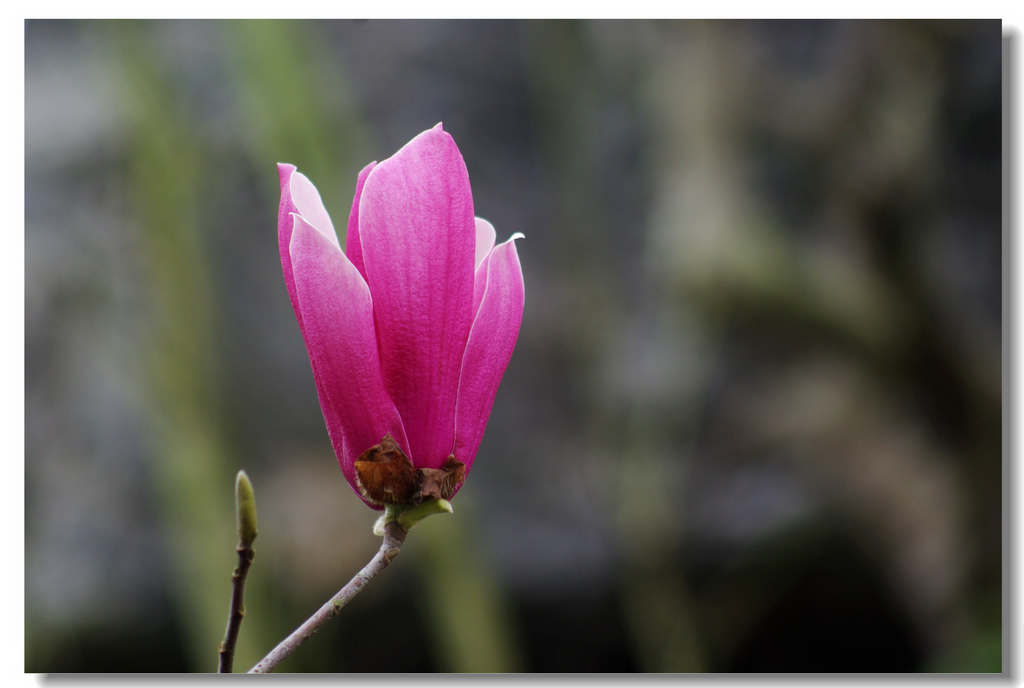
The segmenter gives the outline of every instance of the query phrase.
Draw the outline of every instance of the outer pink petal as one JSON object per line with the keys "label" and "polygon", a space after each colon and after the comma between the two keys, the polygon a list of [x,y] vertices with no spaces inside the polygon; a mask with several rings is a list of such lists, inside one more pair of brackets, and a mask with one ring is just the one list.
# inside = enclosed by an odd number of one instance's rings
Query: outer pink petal
{"label": "outer pink petal", "polygon": [[291,178],[296,170],[296,166],[285,163],[278,163],[278,167],[280,182],[280,197],[278,221],[278,230],[279,250],[282,266],[282,272],[291,303],[300,327],[304,332],[302,320],[297,304],[289,250],[289,245],[292,233],[293,221],[291,215],[298,211],[291,197],[290,186]]}
{"label": "outer pink petal", "polygon": [[522,271],[514,241],[522,236],[518,234],[492,250],[485,262],[487,272],[485,290],[469,336],[463,360],[457,408],[455,457],[470,469],[482,439],[498,388],[511,357],[520,329],[524,304],[524,287]]}
{"label": "outer pink petal", "polygon": [[353,264],[365,280],[366,274],[364,267],[363,257],[359,234],[359,207],[361,195],[367,178],[378,162],[374,161],[364,167],[357,176],[357,182],[348,222],[345,252]]}
{"label": "outer pink petal", "polygon": [[297,307],[289,251],[289,245],[292,233],[293,222],[291,216],[294,212],[301,215],[337,246],[338,242],[335,231],[317,190],[305,175],[298,172],[295,166],[287,163],[278,163],[280,186],[280,197],[278,223],[279,252],[282,264],[282,271],[291,302],[301,329],[303,328],[302,318]]}
{"label": "outer pink petal", "polygon": [[359,233],[368,284],[373,297],[384,382],[402,417],[410,444],[410,457],[417,467],[439,467],[454,448],[455,408],[461,362],[471,322],[476,234],[470,184],[465,164],[453,139],[439,125],[418,135],[390,158],[376,165],[366,180],[359,206]]}
{"label": "outer pink petal", "polygon": [[329,435],[345,477],[357,492],[353,463],[360,454],[390,433],[405,451],[409,447],[399,414],[384,389],[374,329],[373,306],[368,287],[353,265],[337,246],[299,215],[293,215],[294,227],[290,243],[290,255],[294,276],[295,294],[305,327],[304,336],[317,383],[317,390]]}

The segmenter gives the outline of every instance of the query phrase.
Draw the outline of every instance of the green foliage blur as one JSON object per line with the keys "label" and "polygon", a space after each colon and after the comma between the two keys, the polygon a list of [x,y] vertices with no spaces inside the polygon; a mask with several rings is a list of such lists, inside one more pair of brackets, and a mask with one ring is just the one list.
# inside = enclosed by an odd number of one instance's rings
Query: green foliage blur
{"label": "green foliage blur", "polygon": [[26,672],[214,672],[235,559],[233,475],[244,467],[259,497],[259,533],[235,667],[247,669],[334,592],[376,551],[372,513],[356,498],[339,471],[321,418],[307,356],[281,278],[276,235],[277,161],[294,163],[315,182],[342,232],[358,171],[440,120],[456,139],[470,170],[477,214],[494,222],[501,240],[517,230],[528,295],[522,332],[470,478],[454,502],[455,513],[417,525],[397,562],[280,668],[291,672],[1000,672],[1002,659],[1001,470],[1001,52],[999,21],[811,22],[597,21],[27,21],[26,31]]}

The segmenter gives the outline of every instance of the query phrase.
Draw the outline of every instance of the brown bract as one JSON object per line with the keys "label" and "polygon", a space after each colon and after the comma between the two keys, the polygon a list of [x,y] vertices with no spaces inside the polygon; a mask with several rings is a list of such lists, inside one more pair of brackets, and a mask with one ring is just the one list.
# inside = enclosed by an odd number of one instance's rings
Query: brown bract
{"label": "brown bract", "polygon": [[354,464],[357,486],[367,500],[379,506],[390,504],[417,504],[430,499],[448,499],[453,496],[457,487],[465,479],[465,466],[451,455],[440,469],[425,468],[416,469],[389,433],[377,444],[365,451]]}

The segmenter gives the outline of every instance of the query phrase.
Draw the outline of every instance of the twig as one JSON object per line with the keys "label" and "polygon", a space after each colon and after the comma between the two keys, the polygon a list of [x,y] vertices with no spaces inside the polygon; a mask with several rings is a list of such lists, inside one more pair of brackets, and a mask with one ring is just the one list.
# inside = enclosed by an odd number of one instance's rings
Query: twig
{"label": "twig", "polygon": [[303,642],[311,636],[327,621],[337,615],[344,606],[361,591],[364,586],[386,567],[399,553],[408,531],[396,521],[390,521],[384,525],[384,532],[382,545],[368,564],[315,613],[280,643],[247,673],[269,673],[282,661],[286,658]]}
{"label": "twig", "polygon": [[233,588],[228,623],[224,639],[218,647],[219,656],[218,673],[231,673],[235,648],[241,624],[245,614],[244,605],[244,587],[247,574],[254,558],[253,542],[258,533],[257,518],[254,493],[250,480],[244,471],[240,470],[236,476],[235,487],[236,527],[239,540],[236,548],[239,562],[232,575]]}
{"label": "twig", "polygon": [[250,547],[241,547],[237,548],[239,563],[232,576],[233,589],[228,624],[225,637],[219,647],[219,662],[218,673],[232,673],[234,651],[236,644],[241,624],[245,614],[244,605],[244,588],[246,576],[254,558],[254,550]]}

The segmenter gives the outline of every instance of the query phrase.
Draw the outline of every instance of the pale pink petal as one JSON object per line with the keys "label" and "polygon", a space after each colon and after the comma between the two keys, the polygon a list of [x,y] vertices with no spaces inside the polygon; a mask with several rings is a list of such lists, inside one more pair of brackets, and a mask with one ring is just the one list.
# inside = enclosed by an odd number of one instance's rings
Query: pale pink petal
{"label": "pale pink petal", "polygon": [[290,163],[278,163],[280,186],[280,198],[278,218],[278,231],[279,251],[282,264],[282,271],[291,302],[301,329],[303,329],[302,317],[297,307],[289,251],[289,245],[292,233],[293,222],[291,215],[296,212],[304,217],[337,246],[338,241],[329,217],[321,202],[319,194],[311,182]]}
{"label": "pale pink petal", "polygon": [[457,406],[455,458],[464,463],[468,471],[474,460],[486,427],[497,391],[512,354],[520,329],[524,304],[524,282],[515,243],[522,235],[516,234],[507,241],[495,247],[485,261],[486,271],[486,285],[479,309],[474,320],[463,359]]}
{"label": "pale pink petal", "polygon": [[475,317],[483,297],[487,282],[487,269],[490,257],[493,252],[493,248],[490,253],[486,256],[477,267],[474,274],[474,287],[472,307],[472,311]]}
{"label": "pale pink petal", "polygon": [[359,234],[367,280],[373,297],[384,382],[402,418],[410,444],[410,457],[417,467],[440,467],[454,447],[455,407],[461,361],[473,315],[472,308],[476,233],[469,176],[454,140],[439,125],[418,135],[390,158],[379,163],[366,179],[359,206]]}
{"label": "pale pink petal", "polygon": [[487,279],[487,259],[492,251],[496,234],[492,225],[487,221],[480,218],[475,218],[477,234],[476,239],[476,265],[474,275],[474,287],[472,309],[474,317],[478,310],[483,294]]}
{"label": "pale pink petal", "polygon": [[319,192],[309,179],[302,172],[295,171],[290,180],[290,194],[297,213],[303,216],[306,221],[333,242],[336,246],[340,246],[334,227],[321,199]]}
{"label": "pale pink petal", "polygon": [[337,246],[296,213],[290,245],[290,255],[298,306],[305,326],[304,335],[329,436],[345,477],[357,492],[353,465],[358,456],[390,433],[404,450],[408,451],[408,444],[400,416],[384,389],[374,328],[373,305],[368,287],[353,265]]}
{"label": "pale pink petal", "polygon": [[348,222],[345,252],[353,264],[365,279],[366,275],[364,267],[362,251],[359,235],[359,203],[366,179],[377,163],[373,161],[364,167],[357,176],[357,182]]}
{"label": "pale pink petal", "polygon": [[481,263],[494,246],[496,237],[496,232],[492,224],[483,218],[475,217],[476,236],[475,253],[475,260],[474,265],[478,270]]}

